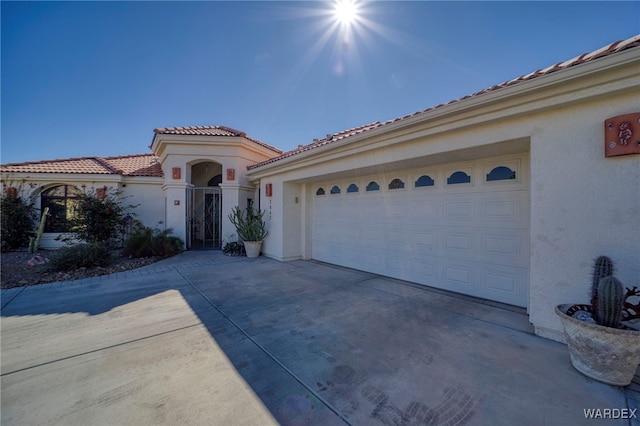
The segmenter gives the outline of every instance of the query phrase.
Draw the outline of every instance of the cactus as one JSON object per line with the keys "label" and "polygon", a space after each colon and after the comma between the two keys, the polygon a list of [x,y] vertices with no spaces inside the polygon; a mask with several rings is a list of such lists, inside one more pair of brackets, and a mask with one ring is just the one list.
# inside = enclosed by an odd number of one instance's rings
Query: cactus
{"label": "cactus", "polygon": [[49,211],[49,207],[45,207],[43,212],[39,226],[36,232],[36,237],[31,237],[29,245],[29,253],[34,254],[39,248],[41,239],[43,234],[47,216]]}
{"label": "cactus", "polygon": [[620,281],[612,276],[601,278],[597,290],[597,298],[593,308],[595,319],[599,324],[608,327],[617,328],[622,317],[623,297],[623,287]]}
{"label": "cactus", "polygon": [[610,258],[606,256],[601,256],[596,259],[594,263],[592,276],[591,297],[591,304],[595,307],[598,297],[598,287],[601,279],[613,275],[613,264]]}

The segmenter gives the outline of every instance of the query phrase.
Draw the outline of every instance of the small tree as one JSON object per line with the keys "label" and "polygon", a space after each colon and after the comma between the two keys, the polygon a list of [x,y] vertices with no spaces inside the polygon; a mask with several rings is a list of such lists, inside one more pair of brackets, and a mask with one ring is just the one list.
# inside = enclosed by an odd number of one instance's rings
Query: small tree
{"label": "small tree", "polygon": [[91,243],[108,243],[115,238],[122,235],[125,222],[124,218],[134,206],[123,206],[119,191],[107,194],[106,189],[101,189],[98,191],[91,191],[80,198],[74,207],[72,216],[69,220],[70,230],[75,233],[78,239]]}
{"label": "small tree", "polygon": [[1,227],[2,250],[13,250],[27,247],[31,238],[35,235],[34,228],[35,218],[33,204],[24,201],[21,197],[17,195],[17,191],[5,191],[2,196],[0,208]]}

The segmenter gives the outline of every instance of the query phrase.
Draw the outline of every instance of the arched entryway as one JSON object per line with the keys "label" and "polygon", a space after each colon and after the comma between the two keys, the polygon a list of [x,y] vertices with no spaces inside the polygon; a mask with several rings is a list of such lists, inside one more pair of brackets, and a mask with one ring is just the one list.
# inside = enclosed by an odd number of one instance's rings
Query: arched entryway
{"label": "arched entryway", "polygon": [[187,189],[187,245],[187,249],[220,249],[222,242],[221,221],[222,203],[222,195],[219,185],[222,181],[222,165],[211,161],[205,161],[191,165],[190,182],[193,186]]}

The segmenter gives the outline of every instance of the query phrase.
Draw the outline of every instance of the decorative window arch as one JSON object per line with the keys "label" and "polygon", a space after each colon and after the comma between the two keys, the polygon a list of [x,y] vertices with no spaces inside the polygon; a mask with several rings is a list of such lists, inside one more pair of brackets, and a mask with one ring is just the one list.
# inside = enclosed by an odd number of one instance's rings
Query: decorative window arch
{"label": "decorative window arch", "polygon": [[321,187],[317,189],[316,194],[318,196],[325,195],[325,191],[324,188]]}
{"label": "decorative window arch", "polygon": [[429,175],[421,175],[415,182],[415,187],[423,187],[434,186],[435,182]]}
{"label": "decorative window arch", "polygon": [[340,194],[341,192],[341,190],[339,186],[335,185],[331,188],[330,193],[331,194]]}
{"label": "decorative window arch", "polygon": [[516,179],[516,172],[510,168],[506,166],[498,166],[491,170],[486,176],[486,181],[492,181],[507,180]]}
{"label": "decorative window arch", "polygon": [[396,178],[389,183],[388,188],[388,189],[392,190],[393,189],[401,189],[405,188],[405,183],[401,180],[402,179]]}
{"label": "decorative window arch", "polygon": [[349,185],[347,189],[347,193],[355,193],[359,192],[359,190],[358,186],[354,183],[353,183]]}
{"label": "decorative window arch", "polygon": [[207,184],[208,187],[217,187],[221,182],[222,184],[222,174],[218,174],[210,179]]}
{"label": "decorative window arch", "polygon": [[366,191],[378,191],[380,188],[379,184],[377,182],[373,181],[371,181],[366,187]]}
{"label": "decorative window arch", "polygon": [[41,208],[43,212],[46,207],[50,208],[45,225],[44,232],[70,232],[68,221],[73,217],[76,205],[80,202],[81,198],[84,194],[76,187],[72,185],[59,185],[47,189],[41,193]]}
{"label": "decorative window arch", "polygon": [[466,173],[463,171],[457,171],[453,173],[447,178],[447,184],[451,184],[470,183],[471,181],[471,176]]}

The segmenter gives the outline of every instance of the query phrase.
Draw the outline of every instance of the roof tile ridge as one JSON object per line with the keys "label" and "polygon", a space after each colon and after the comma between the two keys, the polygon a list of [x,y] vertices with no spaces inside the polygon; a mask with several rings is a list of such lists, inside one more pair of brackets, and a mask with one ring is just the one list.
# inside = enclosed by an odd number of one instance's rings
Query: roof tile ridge
{"label": "roof tile ridge", "polygon": [[246,137],[247,137],[246,133],[237,129],[231,127],[225,126],[216,126],[215,128],[226,131],[235,135],[235,136]]}
{"label": "roof tile ridge", "polygon": [[82,157],[61,158],[53,159],[40,160],[11,163],[2,164],[2,166],[18,166],[33,165],[50,163],[59,162],[78,161],[83,160],[91,160],[96,157],[84,156]]}
{"label": "roof tile ridge", "polygon": [[149,152],[151,153],[132,154],[128,154],[112,156],[100,157],[98,157],[106,160],[119,159],[124,159],[128,158],[139,157],[150,156],[155,157],[154,153]]}
{"label": "roof tile ridge", "polygon": [[113,174],[117,174],[121,175],[125,173],[122,169],[118,169],[114,167],[110,164],[108,162],[105,158],[97,157],[91,157],[87,158],[90,159],[94,161],[111,173]]}

